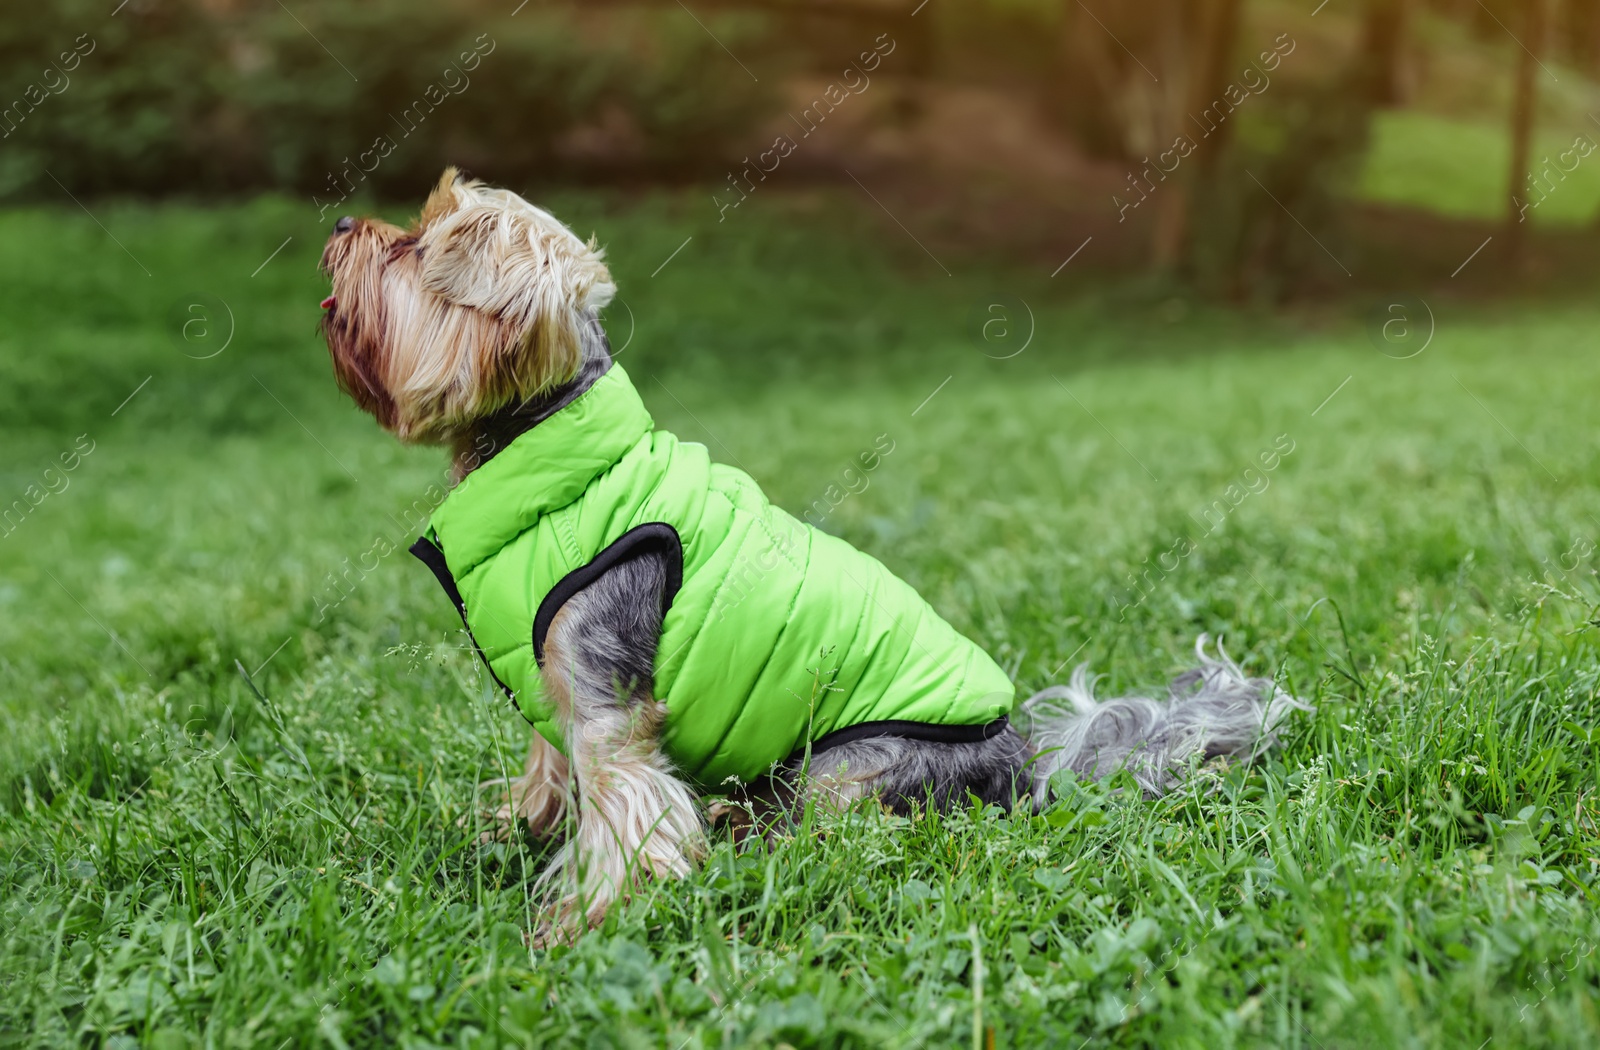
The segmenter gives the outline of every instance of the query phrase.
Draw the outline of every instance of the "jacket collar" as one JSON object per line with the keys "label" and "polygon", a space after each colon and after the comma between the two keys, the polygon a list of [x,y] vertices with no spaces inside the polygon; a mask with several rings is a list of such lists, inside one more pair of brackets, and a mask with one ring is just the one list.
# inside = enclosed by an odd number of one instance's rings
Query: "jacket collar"
{"label": "jacket collar", "polygon": [[615,364],[577,399],[520,436],[458,484],[433,514],[429,529],[446,552],[451,570],[458,579],[535,525],[543,516],[574,503],[593,482],[654,428],[653,420],[623,368]]}

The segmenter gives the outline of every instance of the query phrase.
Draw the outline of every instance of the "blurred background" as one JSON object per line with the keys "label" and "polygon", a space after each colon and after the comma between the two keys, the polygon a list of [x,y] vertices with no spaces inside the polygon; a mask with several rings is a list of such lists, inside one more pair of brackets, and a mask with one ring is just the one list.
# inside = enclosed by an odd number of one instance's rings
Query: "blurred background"
{"label": "blurred background", "polygon": [[1349,293],[1364,285],[1448,279],[1469,251],[1495,233],[1499,240],[1464,277],[1475,290],[1501,289],[1523,266],[1545,279],[1577,282],[1600,198],[1600,164],[1582,162],[1600,131],[1593,116],[1600,59],[1600,3],[1595,0],[735,0],[554,3],[549,0],[318,0],[65,0],[13,7],[0,22],[0,52],[8,73],[0,110],[0,201],[62,203],[66,195],[202,199],[279,192],[326,220],[358,201],[414,202],[447,162],[534,195],[558,186],[691,187],[707,209],[738,202],[758,183],[763,197],[860,182],[917,235],[1055,266],[1090,236],[1077,269],[1163,277],[1235,302]]}

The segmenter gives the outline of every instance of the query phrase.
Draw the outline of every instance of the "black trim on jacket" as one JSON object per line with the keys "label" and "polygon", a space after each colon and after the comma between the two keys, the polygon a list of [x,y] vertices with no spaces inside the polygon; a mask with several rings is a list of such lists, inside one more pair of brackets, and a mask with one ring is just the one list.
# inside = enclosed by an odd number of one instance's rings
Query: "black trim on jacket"
{"label": "black trim on jacket", "polygon": [[591,561],[563,577],[541,601],[533,622],[532,640],[536,662],[542,669],[544,662],[544,643],[550,625],[562,606],[580,590],[594,582],[606,571],[629,558],[653,551],[666,554],[666,584],[662,597],[661,616],[665,617],[682,585],[683,573],[683,550],[680,535],[674,527],[664,522],[648,522],[631,529],[604,549]]}
{"label": "black trim on jacket", "polygon": [[450,571],[442,549],[423,535],[408,550],[431,570],[458,612],[475,650],[496,683],[515,704],[515,694],[497,675],[484,652],[474,636],[467,618],[467,611],[457,585]]}
{"label": "black trim on jacket", "polygon": [[[881,720],[864,722],[834,730],[812,742],[810,748],[812,757],[831,748],[863,739],[882,736],[892,736],[945,744],[974,743],[989,739],[1003,732],[1009,723],[1008,715],[984,724],[948,725],[907,720]],[[803,757],[806,750],[803,745],[791,755],[790,762]]]}

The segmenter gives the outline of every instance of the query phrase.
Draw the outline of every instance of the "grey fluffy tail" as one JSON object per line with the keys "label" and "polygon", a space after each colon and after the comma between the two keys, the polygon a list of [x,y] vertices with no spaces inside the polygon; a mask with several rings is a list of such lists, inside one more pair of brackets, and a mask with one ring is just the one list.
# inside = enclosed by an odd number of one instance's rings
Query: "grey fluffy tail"
{"label": "grey fluffy tail", "polygon": [[1179,786],[1196,761],[1226,755],[1250,760],[1274,746],[1283,720],[1293,710],[1312,710],[1312,706],[1277,688],[1270,679],[1248,678],[1218,644],[1216,659],[1206,653],[1207,636],[1202,634],[1195,644],[1200,666],[1173,679],[1164,700],[1133,696],[1098,701],[1093,692],[1096,679],[1084,664],[1076,668],[1068,685],[1043,689],[1021,705],[1019,722],[1039,756],[1032,766],[1035,800],[1044,801],[1050,776],[1064,769],[1086,778],[1101,778],[1126,768],[1148,795],[1160,795]]}

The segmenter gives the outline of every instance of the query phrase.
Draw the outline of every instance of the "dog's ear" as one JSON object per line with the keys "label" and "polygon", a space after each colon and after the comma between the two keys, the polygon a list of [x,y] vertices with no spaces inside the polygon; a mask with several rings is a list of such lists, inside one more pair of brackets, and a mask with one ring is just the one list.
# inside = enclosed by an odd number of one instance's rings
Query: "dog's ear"
{"label": "dog's ear", "polygon": [[425,228],[439,221],[458,207],[457,186],[465,181],[457,168],[452,166],[446,168],[441,178],[427,200],[417,221],[419,227]]}
{"label": "dog's ear", "polygon": [[582,364],[583,331],[616,292],[601,252],[592,240],[587,245],[555,218],[511,192],[464,180],[451,168],[430,197],[420,221],[419,242],[422,288],[454,304],[487,314],[512,332],[511,345],[500,349],[512,359],[496,362],[496,371],[509,371],[523,397],[539,393],[571,378]]}

